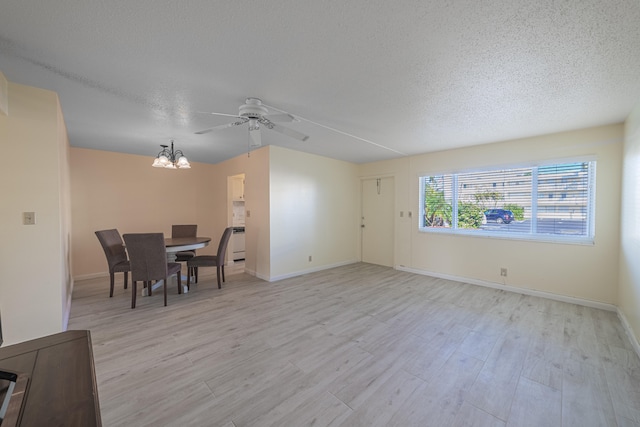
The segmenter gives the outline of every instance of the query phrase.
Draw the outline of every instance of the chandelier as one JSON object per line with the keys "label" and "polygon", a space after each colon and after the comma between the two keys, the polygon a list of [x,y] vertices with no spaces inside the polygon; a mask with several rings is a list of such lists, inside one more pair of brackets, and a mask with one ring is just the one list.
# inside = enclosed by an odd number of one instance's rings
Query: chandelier
{"label": "chandelier", "polygon": [[152,166],[172,169],[183,168],[191,168],[190,164],[182,151],[178,150],[174,151],[174,142],[172,139],[171,144],[171,148],[169,151],[167,145],[161,145],[162,149],[158,154],[154,160]]}

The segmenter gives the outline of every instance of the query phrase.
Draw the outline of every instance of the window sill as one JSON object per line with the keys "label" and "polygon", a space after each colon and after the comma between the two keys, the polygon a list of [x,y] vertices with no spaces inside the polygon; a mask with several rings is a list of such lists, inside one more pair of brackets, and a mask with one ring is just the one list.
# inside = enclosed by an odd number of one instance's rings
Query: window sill
{"label": "window sill", "polygon": [[500,233],[494,232],[488,233],[481,230],[476,230],[454,229],[443,227],[420,227],[419,231],[423,233],[428,233],[469,237],[480,238],[537,242],[560,244],[585,245],[595,245],[594,237],[562,235],[550,235],[540,234],[536,235],[519,233]]}

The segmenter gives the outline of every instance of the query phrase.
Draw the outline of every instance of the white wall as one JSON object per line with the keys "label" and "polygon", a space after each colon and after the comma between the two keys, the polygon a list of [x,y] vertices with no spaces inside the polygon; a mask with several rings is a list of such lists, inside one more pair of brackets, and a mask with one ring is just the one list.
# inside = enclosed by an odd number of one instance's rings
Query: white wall
{"label": "white wall", "polygon": [[[436,275],[507,285],[512,287],[545,292],[608,304],[617,304],[618,272],[620,196],[623,125],[611,125],[575,131],[414,156],[404,161],[397,160],[361,166],[361,176],[392,173],[396,178],[398,200],[397,211],[413,211],[412,221],[396,221],[397,247],[404,248],[396,253],[396,266]],[[525,162],[563,159],[594,154],[597,160],[596,217],[595,245],[573,245],[427,233],[418,231],[419,176],[482,167],[519,164]],[[500,276],[500,267],[507,267],[509,274],[504,282]]]}
{"label": "white wall", "polygon": [[[0,236],[0,308],[5,345],[19,342],[62,331],[65,327],[69,296],[73,286],[71,277],[69,251],[70,243],[68,157],[68,143],[57,95],[50,91],[9,83],[9,116],[0,114],[0,145],[4,158],[13,160],[5,162],[0,170],[0,193],[4,199],[0,207],[0,221],[2,225]],[[36,212],[36,225],[22,225],[22,212]]]}
{"label": "white wall", "polygon": [[358,171],[357,165],[349,163],[287,149],[271,145],[270,150],[270,254],[271,260],[270,281],[306,272],[358,261],[359,241],[358,217],[360,205]]}
{"label": "white wall", "polygon": [[628,118],[625,124],[625,132],[622,203],[621,228],[620,273],[618,306],[624,317],[635,334],[636,341],[640,341],[640,102]]}

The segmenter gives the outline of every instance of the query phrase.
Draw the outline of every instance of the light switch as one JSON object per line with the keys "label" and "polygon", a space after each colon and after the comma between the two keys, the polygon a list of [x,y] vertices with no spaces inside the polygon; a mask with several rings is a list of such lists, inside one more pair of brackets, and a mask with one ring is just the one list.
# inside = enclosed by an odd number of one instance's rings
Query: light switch
{"label": "light switch", "polygon": [[23,212],[23,224],[26,225],[35,225],[36,221],[35,214],[35,212]]}
{"label": "light switch", "polygon": [[250,211],[251,210],[247,210],[246,213],[246,217],[250,217],[251,216]]}

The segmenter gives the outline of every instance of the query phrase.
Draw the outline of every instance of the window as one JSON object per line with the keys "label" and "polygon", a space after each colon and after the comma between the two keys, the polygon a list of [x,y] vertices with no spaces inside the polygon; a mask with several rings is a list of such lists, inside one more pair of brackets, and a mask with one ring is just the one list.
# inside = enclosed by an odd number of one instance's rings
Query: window
{"label": "window", "polygon": [[538,240],[592,242],[594,233],[595,179],[595,161],[586,161],[521,168],[490,170],[420,177],[421,207],[420,228],[424,231],[459,233]]}

